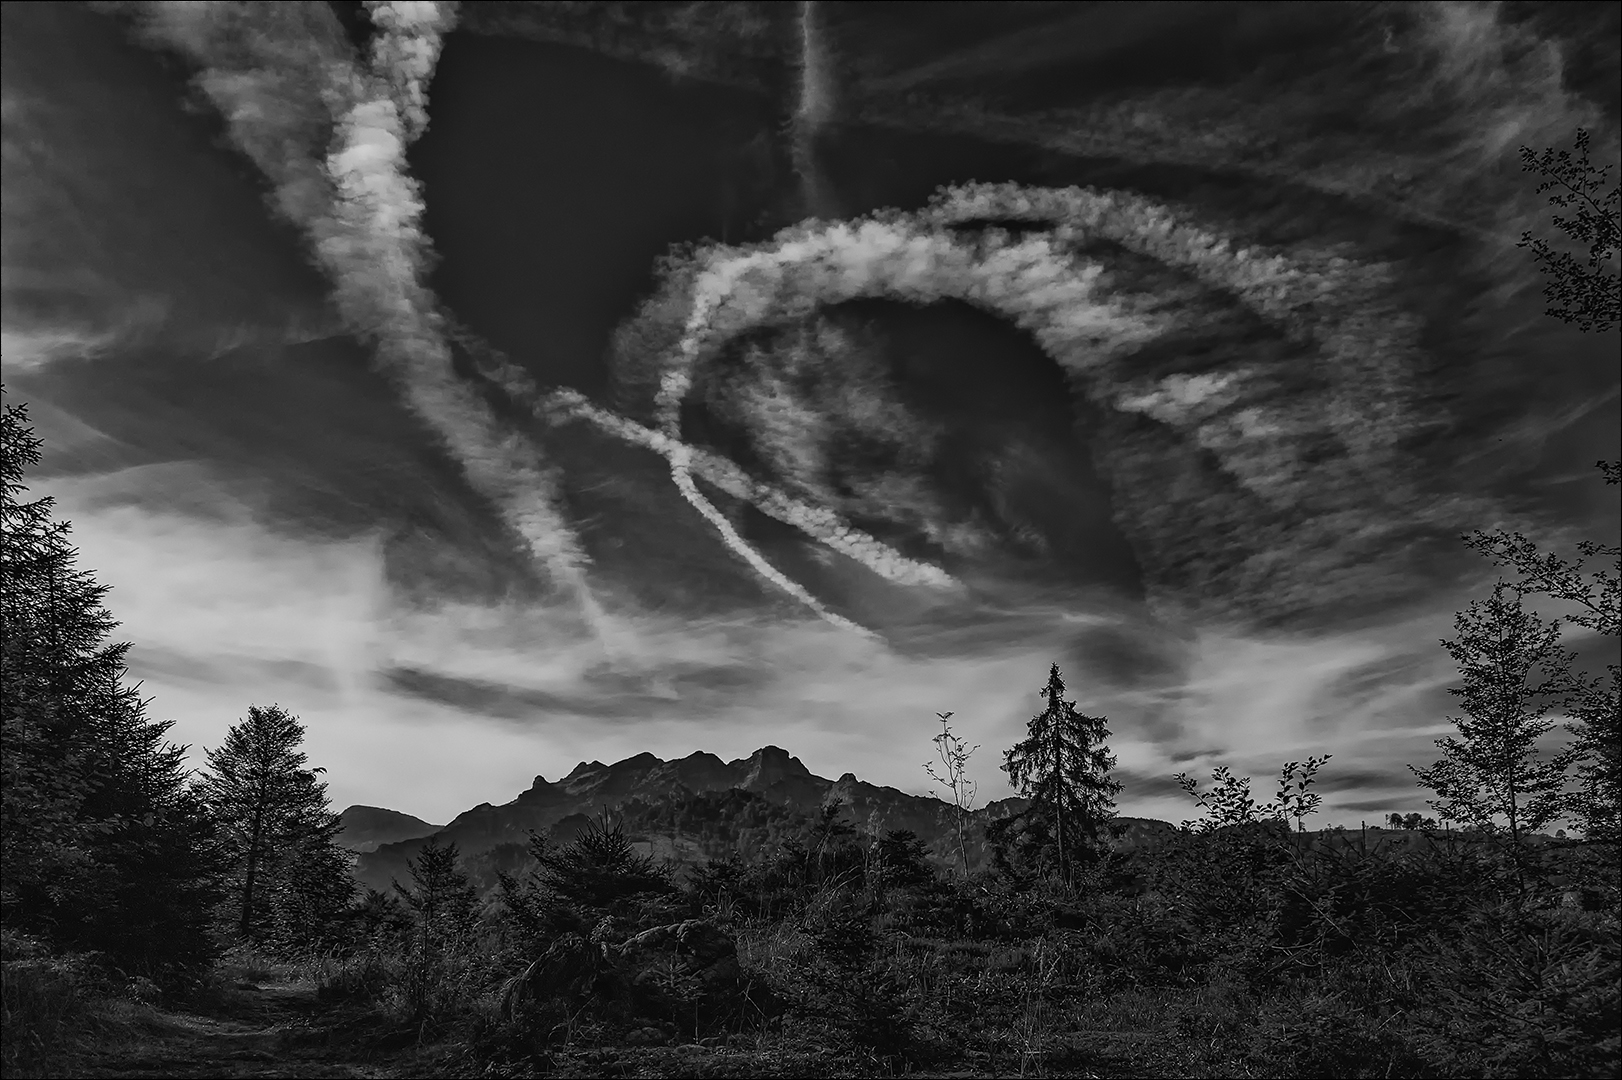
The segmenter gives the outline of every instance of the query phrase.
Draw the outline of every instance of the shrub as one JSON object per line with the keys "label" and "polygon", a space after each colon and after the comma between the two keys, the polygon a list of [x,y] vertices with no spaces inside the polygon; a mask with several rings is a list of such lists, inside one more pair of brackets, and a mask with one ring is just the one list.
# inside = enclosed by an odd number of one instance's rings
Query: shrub
{"label": "shrub", "polygon": [[1426,1055],[1447,1073],[1500,1077],[1614,1077],[1621,1044],[1616,1020],[1622,1008],[1622,947],[1614,914],[1599,916],[1568,910],[1525,910],[1497,903],[1481,906],[1456,934],[1435,936],[1416,950],[1430,1004],[1415,1017]]}

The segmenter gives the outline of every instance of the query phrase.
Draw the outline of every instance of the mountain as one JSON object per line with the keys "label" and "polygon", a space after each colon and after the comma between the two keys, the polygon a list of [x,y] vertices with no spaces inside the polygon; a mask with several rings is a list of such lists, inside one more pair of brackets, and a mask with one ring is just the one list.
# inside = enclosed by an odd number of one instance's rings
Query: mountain
{"label": "mountain", "polygon": [[372,852],[381,845],[423,838],[441,830],[442,826],[431,824],[411,815],[384,808],[362,805],[351,805],[340,814],[342,829],[337,838],[340,845],[356,852]]}
{"label": "mountain", "polygon": [[[783,748],[767,746],[731,763],[702,751],[669,762],[645,752],[607,766],[600,761],[582,762],[555,783],[538,775],[530,788],[501,806],[484,803],[461,814],[442,829],[397,838],[361,852],[354,874],[367,887],[386,889],[392,879],[407,880],[407,860],[415,857],[430,832],[442,841],[456,843],[477,884],[491,885],[496,869],[512,869],[525,862],[524,848],[531,830],[566,844],[596,815],[612,810],[623,815],[628,833],[641,850],[680,864],[700,863],[732,850],[746,851],[797,832],[836,799],[842,804],[841,819],[863,832],[910,828],[940,863],[957,859],[953,806],[938,799],[867,783],[848,772],[835,781],[816,775]],[[987,822],[1023,808],[1023,799],[1004,799],[973,811],[969,825],[968,857],[973,866],[989,857],[982,839]],[[1122,819],[1128,825],[1127,844],[1172,831],[1170,824],[1144,819]]]}

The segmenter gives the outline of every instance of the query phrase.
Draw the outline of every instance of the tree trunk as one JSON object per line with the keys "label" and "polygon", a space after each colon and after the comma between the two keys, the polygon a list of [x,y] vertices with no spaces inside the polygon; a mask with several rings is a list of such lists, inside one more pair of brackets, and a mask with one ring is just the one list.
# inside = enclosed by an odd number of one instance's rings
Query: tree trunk
{"label": "tree trunk", "polygon": [[1057,841],[1060,875],[1060,879],[1068,885],[1069,879],[1065,806],[1065,794],[1062,753],[1063,749],[1059,727],[1060,716],[1054,716],[1053,765],[1055,779],[1055,794],[1058,825]]}
{"label": "tree trunk", "polygon": [[247,855],[247,867],[243,891],[239,932],[239,936],[245,940],[250,937],[252,911],[260,851],[263,833],[265,797],[262,782],[259,797],[255,803]]}

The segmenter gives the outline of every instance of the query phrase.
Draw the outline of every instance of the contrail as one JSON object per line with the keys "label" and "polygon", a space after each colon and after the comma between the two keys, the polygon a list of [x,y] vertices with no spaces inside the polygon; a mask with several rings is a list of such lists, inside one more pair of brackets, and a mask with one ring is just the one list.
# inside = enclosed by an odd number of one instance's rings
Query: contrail
{"label": "contrail", "polygon": [[801,182],[803,199],[807,213],[818,216],[832,212],[815,161],[815,139],[821,127],[825,125],[832,115],[833,93],[824,44],[818,23],[818,7],[814,0],[802,0],[799,23],[801,44],[800,61],[800,78],[792,131],[792,162]]}
{"label": "contrail", "polygon": [[553,417],[580,419],[626,441],[647,447],[672,461],[683,456],[687,470],[731,495],[743,500],[774,519],[797,528],[829,548],[851,558],[878,575],[900,584],[955,588],[960,584],[938,567],[905,557],[878,539],[850,526],[833,510],[808,504],[752,477],[729,460],[677,440],[592,404],[575,391],[557,391],[541,401],[536,410]]}
{"label": "contrail", "polygon": [[[1094,296],[1098,267],[1079,264],[1040,239],[1014,244],[962,241],[941,229],[921,229],[895,215],[895,220],[869,220],[856,225],[836,224],[820,230],[790,229],[776,249],[712,251],[694,281],[686,331],[662,377],[656,401],[656,423],[672,452],[666,454],[676,486],[701,515],[718,526],[726,520],[693,483],[695,457],[681,436],[679,408],[691,385],[694,370],[709,344],[763,321],[860,295],[902,295],[919,302],[961,295],[1005,311],[1023,306],[1026,315],[1056,306],[1068,314],[1056,319],[1021,318],[1063,363],[1096,362],[1114,351],[1151,337],[1158,328],[1120,305]],[[759,570],[764,560],[728,526],[722,537],[742,557]],[[762,575],[784,587],[776,570]]]}
{"label": "contrail", "polygon": [[[912,212],[887,210],[839,223],[805,222],[756,245],[709,245],[667,269],[666,283],[625,330],[621,385],[651,390],[651,424],[673,443],[683,442],[681,408],[706,365],[742,333],[795,324],[827,306],[859,298],[883,298],[923,305],[953,298],[999,315],[1030,334],[1091,401],[1106,410],[1147,415],[1214,458],[1217,468],[1259,502],[1227,500],[1225,513],[1268,516],[1268,533],[1211,568],[1261,597],[1321,591],[1323,581],[1352,581],[1378,550],[1415,543],[1416,529],[1455,528],[1478,508],[1469,496],[1430,497],[1402,446],[1429,421],[1413,385],[1413,372],[1425,369],[1420,319],[1401,305],[1394,266],[1354,257],[1346,246],[1267,245],[1235,239],[1188,209],[1124,192],[1078,188],[1026,188],[1012,183],[944,187],[925,208]],[[1173,331],[1203,334],[1202,315],[1163,290],[1141,290],[1108,259],[1089,255],[1100,239],[1186,275],[1194,286],[1251,311],[1300,349],[1266,350],[1217,374],[1135,374],[1131,358],[1148,342]],[[1153,559],[1175,566],[1194,557],[1198,545],[1142,486],[1141,448],[1127,443],[1099,448],[1102,469],[1119,477],[1118,524]],[[1305,349],[1323,391],[1290,392]],[[1036,228],[1016,236],[987,222],[1028,222]],[[690,478],[694,464],[673,459],[672,476]]]}
{"label": "contrail", "polygon": [[[1126,193],[979,184],[945,189],[927,208],[914,214],[882,213],[861,221],[787,229],[770,243],[751,248],[714,248],[700,254],[683,335],[666,359],[655,400],[656,423],[669,438],[680,442],[679,410],[700,363],[728,339],[755,326],[792,319],[822,305],[878,295],[922,304],[953,297],[999,313],[1028,331],[1063,368],[1094,381],[1111,359],[1170,329],[1177,315],[1110,292],[1106,268],[1071,254],[1081,240],[1101,237],[1190,273],[1210,287],[1229,292],[1292,338],[1323,353],[1334,389],[1328,401],[1292,404],[1301,415],[1281,415],[1278,404],[1250,406],[1239,419],[1215,415],[1239,397],[1210,398],[1206,411],[1182,410],[1178,425],[1195,427],[1200,444],[1219,451],[1239,478],[1270,502],[1289,502],[1313,481],[1300,470],[1279,469],[1283,442],[1298,439],[1304,428],[1329,429],[1349,451],[1349,463],[1368,478],[1383,471],[1401,437],[1413,429],[1406,372],[1417,364],[1419,323],[1390,298],[1390,269],[1311,250],[1285,253],[1236,245],[1159,204]],[[983,219],[1032,221],[1050,227],[1016,242],[994,232],[965,238],[953,227]],[[1109,405],[1136,410],[1153,390],[1127,385],[1092,390]]]}
{"label": "contrail", "polygon": [[[201,68],[194,82],[223,114],[234,142],[271,181],[273,206],[309,235],[317,262],[333,282],[335,303],[349,330],[374,347],[376,364],[398,382],[408,407],[437,433],[477,490],[496,503],[504,518],[600,634],[605,620],[584,576],[587,560],[557,505],[557,480],[532,443],[505,429],[476,391],[454,375],[443,316],[423,280],[430,253],[419,186],[406,172],[405,147],[427,127],[426,87],[444,35],[454,22],[455,4],[398,2],[366,4],[377,29],[367,65],[359,64],[326,4],[237,5],[218,3],[157,3],[138,9],[148,37],[188,57]],[[320,146],[331,123],[331,146]]]}
{"label": "contrail", "polygon": [[724,515],[699,493],[692,479],[689,463],[690,451],[684,447],[674,448],[670,456],[672,475],[679,491],[715,528],[727,546],[751,565],[757,573],[806,605],[830,623],[869,637],[877,637],[873,632],[830,610],[800,585],[776,569],[739,535]]}

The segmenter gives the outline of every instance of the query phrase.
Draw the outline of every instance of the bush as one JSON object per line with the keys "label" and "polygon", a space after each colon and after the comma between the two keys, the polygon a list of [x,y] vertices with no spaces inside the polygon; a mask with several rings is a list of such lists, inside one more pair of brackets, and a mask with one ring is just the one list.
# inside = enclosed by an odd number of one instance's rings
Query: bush
{"label": "bush", "polygon": [[116,972],[102,953],[50,954],[40,941],[6,930],[0,970],[0,1025],[4,1032],[2,1064],[6,1075],[74,1075],[73,1052],[83,1042],[130,1034],[134,1022],[144,1017],[161,995],[156,984],[142,976],[126,978]]}
{"label": "bush", "polygon": [[1430,1005],[1415,1017],[1426,1055],[1446,1073],[1492,1077],[1614,1077],[1622,1044],[1617,1019],[1622,1010],[1622,948],[1615,914],[1595,915],[1569,910],[1518,910],[1508,904],[1491,904],[1478,909],[1458,933],[1432,937],[1417,952]]}

